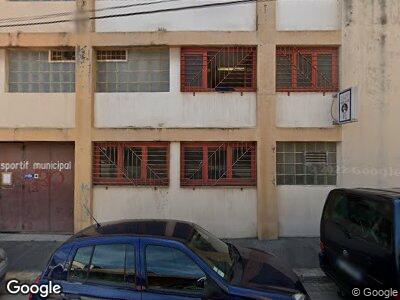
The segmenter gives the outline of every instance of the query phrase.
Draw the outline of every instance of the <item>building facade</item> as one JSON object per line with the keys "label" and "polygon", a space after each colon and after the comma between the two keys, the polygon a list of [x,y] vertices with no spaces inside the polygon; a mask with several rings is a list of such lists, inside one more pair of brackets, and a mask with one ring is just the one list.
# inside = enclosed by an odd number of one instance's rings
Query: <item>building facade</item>
{"label": "building facade", "polygon": [[[206,0],[154,1],[152,5],[141,1],[105,0],[49,1],[14,1],[0,0],[0,170],[1,176],[0,231],[23,232],[74,232],[92,223],[88,210],[101,222],[126,218],[169,218],[193,221],[221,237],[244,237],[275,238],[282,236],[318,236],[321,211],[327,192],[338,186],[386,186],[398,183],[400,143],[395,139],[398,105],[395,98],[400,86],[395,80],[399,75],[394,62],[400,57],[399,38],[396,29],[400,6],[397,1],[325,0],[288,0],[239,2]],[[338,90],[358,86],[358,122],[335,126]]]}

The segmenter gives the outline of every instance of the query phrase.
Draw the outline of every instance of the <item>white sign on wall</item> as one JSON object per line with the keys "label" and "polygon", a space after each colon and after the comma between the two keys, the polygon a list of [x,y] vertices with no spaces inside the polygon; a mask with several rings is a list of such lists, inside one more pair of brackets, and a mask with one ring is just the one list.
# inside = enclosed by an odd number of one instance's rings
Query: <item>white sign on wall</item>
{"label": "white sign on wall", "polygon": [[339,124],[343,124],[357,121],[356,115],[357,93],[357,87],[353,87],[339,92],[338,95],[338,102],[339,106],[338,109],[339,117],[338,122]]}

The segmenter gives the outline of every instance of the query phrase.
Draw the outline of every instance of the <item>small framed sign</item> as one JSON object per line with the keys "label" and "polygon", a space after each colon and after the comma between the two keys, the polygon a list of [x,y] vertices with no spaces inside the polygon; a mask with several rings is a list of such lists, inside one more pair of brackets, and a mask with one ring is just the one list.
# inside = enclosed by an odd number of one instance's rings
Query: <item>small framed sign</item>
{"label": "small framed sign", "polygon": [[12,173],[8,172],[5,172],[1,173],[1,185],[4,186],[11,186],[12,184]]}
{"label": "small framed sign", "polygon": [[338,95],[338,113],[339,117],[338,122],[339,124],[343,124],[357,121],[356,116],[356,107],[357,91],[357,87],[353,87],[339,92]]}

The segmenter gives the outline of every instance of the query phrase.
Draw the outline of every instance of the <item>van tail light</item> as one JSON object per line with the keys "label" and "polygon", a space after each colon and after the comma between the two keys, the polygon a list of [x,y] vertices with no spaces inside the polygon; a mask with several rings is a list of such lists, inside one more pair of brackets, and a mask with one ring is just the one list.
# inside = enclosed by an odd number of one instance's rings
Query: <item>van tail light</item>
{"label": "van tail light", "polygon": [[324,243],[321,241],[320,242],[320,248],[321,252],[325,252],[326,248]]}
{"label": "van tail light", "polygon": [[[33,283],[33,284],[37,284],[36,285],[40,283],[41,275],[37,276]],[[29,294],[29,295],[28,299],[31,300],[33,300],[33,294]]]}

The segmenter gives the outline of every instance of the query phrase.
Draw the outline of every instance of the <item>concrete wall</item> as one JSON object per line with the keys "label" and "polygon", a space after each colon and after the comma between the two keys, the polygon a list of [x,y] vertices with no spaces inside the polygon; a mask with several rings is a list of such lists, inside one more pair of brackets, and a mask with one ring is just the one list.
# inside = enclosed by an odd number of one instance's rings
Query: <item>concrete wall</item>
{"label": "concrete wall", "polygon": [[252,127],[256,126],[256,93],[225,93],[195,93],[180,93],[180,48],[170,48],[170,92],[164,93],[96,93],[95,97],[95,126],[102,128],[136,127],[167,128],[209,128],[214,127],[229,128]]}
{"label": "concrete wall", "polygon": [[400,120],[399,116],[400,108],[399,96],[400,92],[400,70],[399,66],[400,56],[400,37],[399,33],[400,17],[400,1],[396,0],[377,1],[347,0],[344,3],[342,58],[341,84],[342,88],[358,85],[359,97],[358,123],[343,125],[342,133],[342,169],[339,177],[340,183],[344,186],[358,186],[381,187],[399,186],[400,178],[400,141],[399,136]]}
{"label": "concrete wall", "polygon": [[277,0],[276,4],[277,6],[277,18],[276,27],[278,31],[291,31],[314,30],[338,30],[341,26],[341,0]]}
{"label": "concrete wall", "polygon": [[320,235],[320,222],[322,210],[327,194],[336,186],[306,186],[284,185],[282,186],[277,186],[278,209],[279,215],[279,236],[284,237],[316,237]]}
{"label": "concrete wall", "polygon": [[93,193],[94,214],[99,221],[117,220],[123,218],[169,218],[192,221],[202,226],[220,237],[238,238],[243,237],[255,237],[257,233],[257,193],[256,188],[241,188],[219,187],[188,188],[179,187],[180,159],[180,143],[171,143],[170,178],[170,186],[162,188],[138,187],[115,187],[95,186]]}
{"label": "concrete wall", "polygon": [[49,128],[73,128],[75,125],[75,93],[7,93],[7,87],[6,54],[5,50],[0,50],[0,110],[1,114],[0,121],[0,128],[21,128],[26,127]]}
{"label": "concrete wall", "polygon": [[[74,12],[76,8],[75,1],[18,1],[0,0],[0,19],[11,19],[0,22],[0,26],[7,23],[18,24],[29,22],[36,22],[51,21],[74,18]],[[0,32],[68,32],[73,31],[75,26],[73,22],[69,22],[65,23],[57,23],[44,25],[9,27],[0,28]],[[33,17],[56,14],[66,12],[72,12],[72,15],[58,16],[53,16],[40,20],[31,18]],[[13,18],[20,18],[22,17],[27,19],[18,21]]]}
{"label": "concrete wall", "polygon": [[323,93],[290,93],[290,96],[286,93],[277,93],[276,118],[276,127],[333,127],[332,123],[331,110],[333,98],[332,97],[332,93],[326,93],[324,96]]}
{"label": "concrete wall", "polygon": [[[232,31],[253,31],[256,27],[256,3],[244,3],[235,5],[195,9],[134,16],[96,20],[96,32],[116,32],[149,31]],[[211,0],[184,0],[176,2],[169,2],[157,4],[116,9],[97,12],[96,16],[111,14],[138,12],[189,6],[196,6],[204,4],[214,3],[217,1]],[[115,6],[123,6],[143,2],[138,0],[96,0],[96,9],[102,9]],[[220,0],[217,2],[229,2],[229,0]]]}

